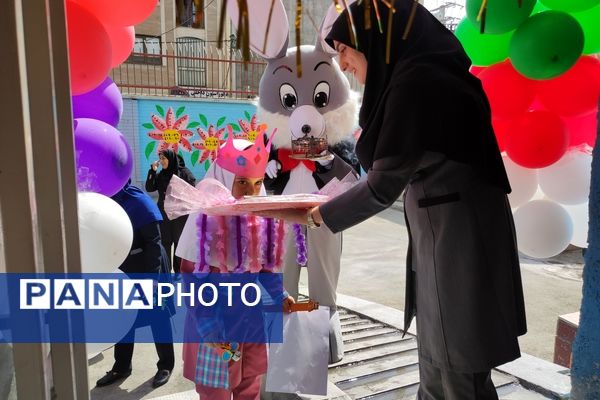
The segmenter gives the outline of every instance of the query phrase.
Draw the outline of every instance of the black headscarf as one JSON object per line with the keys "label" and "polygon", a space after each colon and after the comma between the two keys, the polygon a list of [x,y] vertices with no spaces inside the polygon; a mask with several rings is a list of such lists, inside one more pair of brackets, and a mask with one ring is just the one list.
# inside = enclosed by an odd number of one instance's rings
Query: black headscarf
{"label": "black headscarf", "polygon": [[333,48],[333,40],[343,43],[362,52],[366,57],[368,65],[366,80],[359,120],[360,125],[364,128],[372,111],[376,108],[379,98],[384,92],[392,77],[394,69],[399,62],[430,57],[435,58],[436,65],[441,69],[452,68],[458,72],[467,74],[471,63],[457,38],[420,4],[416,4],[416,12],[406,40],[402,39],[414,4],[414,0],[398,0],[392,1],[395,11],[392,17],[392,26],[389,64],[386,61],[386,45],[387,41],[389,9],[383,2],[377,0],[382,24],[382,34],[378,28],[375,8],[371,5],[371,30],[364,29],[364,2],[353,3],[349,8],[352,14],[356,30],[357,46],[352,43],[346,10],[338,17],[326,39]]}
{"label": "black headscarf", "polygon": [[179,169],[186,167],[184,159],[182,155],[178,153],[177,152],[178,168]]}
{"label": "black headscarf", "polygon": [[[363,99],[359,117],[359,122],[363,130],[357,146],[357,155],[370,167],[373,157],[396,155],[405,159],[418,156],[417,151],[428,151],[442,153],[449,159],[470,165],[490,183],[509,193],[510,187],[492,127],[490,106],[480,81],[469,72],[470,61],[458,39],[421,5],[412,0],[390,0],[396,10],[392,15],[391,41],[389,63],[386,63],[386,53],[389,9],[381,0],[376,0],[380,13],[383,33],[378,30],[375,8],[371,7],[371,29],[364,29],[365,14],[364,1],[352,4],[349,8],[355,22],[357,45],[352,43],[346,10],[335,21],[326,40],[331,46],[335,40],[357,49],[365,55],[368,65]],[[395,106],[380,104],[393,86],[396,96],[402,95],[402,101],[397,105],[398,117],[411,119],[418,115],[416,125],[404,126],[401,133],[393,127],[381,125],[382,109]],[[386,154],[374,155],[374,149],[383,144]],[[415,11],[408,31],[407,25],[414,7]]]}
{"label": "black headscarf", "polygon": [[178,174],[179,166],[179,160],[175,152],[171,149],[167,149],[160,152],[168,161],[168,165],[167,169],[164,169],[160,172],[167,177],[168,182],[172,176]]}

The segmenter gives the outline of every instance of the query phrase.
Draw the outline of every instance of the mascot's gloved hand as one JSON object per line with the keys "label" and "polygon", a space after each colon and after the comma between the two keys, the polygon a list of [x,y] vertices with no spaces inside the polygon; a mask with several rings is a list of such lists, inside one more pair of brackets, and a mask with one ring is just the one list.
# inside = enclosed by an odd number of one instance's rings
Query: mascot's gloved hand
{"label": "mascot's gloved hand", "polygon": [[265,172],[267,176],[271,179],[272,179],[276,178],[278,173],[279,169],[281,169],[281,166],[277,160],[270,160],[267,165]]}
{"label": "mascot's gloved hand", "polygon": [[[333,160],[335,156],[331,153],[332,157],[327,159],[319,160],[315,161],[318,163],[322,166],[325,167],[330,167],[333,162]],[[323,156],[329,153],[326,151],[325,151],[320,154]]]}

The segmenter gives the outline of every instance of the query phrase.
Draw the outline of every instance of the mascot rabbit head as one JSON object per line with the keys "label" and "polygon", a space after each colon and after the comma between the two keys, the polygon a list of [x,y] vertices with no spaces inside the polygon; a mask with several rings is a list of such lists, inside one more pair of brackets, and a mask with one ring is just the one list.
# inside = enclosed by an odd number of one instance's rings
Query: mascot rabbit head
{"label": "mascot rabbit head", "polygon": [[[350,138],[357,125],[358,94],[351,91],[349,83],[335,59],[336,53],[323,39],[338,15],[333,6],[329,10],[321,26],[316,45],[304,45],[300,47],[302,72],[300,78],[297,70],[296,61],[297,47],[287,48],[289,40],[289,28],[287,15],[281,0],[275,0],[266,43],[265,36],[272,0],[250,0],[249,5],[249,40],[251,49],[267,61],[267,66],[260,81],[257,114],[259,120],[268,125],[269,129],[277,128],[280,133],[273,138],[273,145],[277,148],[291,148],[291,140],[309,136],[320,137],[326,136],[330,146],[334,146],[346,139]],[[227,1],[229,15],[235,24],[238,19],[239,11],[235,0]]]}

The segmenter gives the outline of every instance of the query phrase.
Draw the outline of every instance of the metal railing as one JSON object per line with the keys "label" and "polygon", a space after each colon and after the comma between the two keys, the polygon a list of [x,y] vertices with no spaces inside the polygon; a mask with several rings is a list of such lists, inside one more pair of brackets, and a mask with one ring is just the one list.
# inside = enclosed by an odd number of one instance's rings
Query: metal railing
{"label": "metal railing", "polygon": [[[143,53],[133,52],[127,61],[111,71],[110,76],[125,96],[149,96],[203,98],[228,100],[232,99],[247,100],[257,97],[259,82],[266,65],[263,59],[253,54],[249,62],[244,63],[240,50],[228,48],[219,49],[211,46],[206,46],[199,39],[195,44],[188,41],[161,43],[160,53]],[[362,88],[351,74],[347,74],[352,89],[361,92]]]}
{"label": "metal railing", "polygon": [[189,42],[161,43],[160,54],[132,52],[127,61],[111,71],[110,76],[119,87],[124,95],[174,96],[183,97],[221,99],[250,99],[258,96],[258,84],[267,62],[253,55],[250,61],[244,63],[240,51],[236,50],[207,47],[200,42],[192,47]]}

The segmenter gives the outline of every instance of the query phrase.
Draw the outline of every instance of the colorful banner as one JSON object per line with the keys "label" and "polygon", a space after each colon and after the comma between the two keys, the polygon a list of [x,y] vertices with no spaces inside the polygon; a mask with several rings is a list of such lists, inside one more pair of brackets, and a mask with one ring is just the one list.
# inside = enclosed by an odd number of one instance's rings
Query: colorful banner
{"label": "colorful banner", "polygon": [[201,179],[216,156],[218,147],[227,137],[227,126],[231,125],[235,136],[250,134],[252,118],[257,110],[253,103],[176,101],[139,99],[138,103],[140,158],[141,171],[149,169],[150,164],[158,159],[158,152],[167,149],[171,149],[180,154],[186,165],[193,173],[197,179]]}

